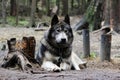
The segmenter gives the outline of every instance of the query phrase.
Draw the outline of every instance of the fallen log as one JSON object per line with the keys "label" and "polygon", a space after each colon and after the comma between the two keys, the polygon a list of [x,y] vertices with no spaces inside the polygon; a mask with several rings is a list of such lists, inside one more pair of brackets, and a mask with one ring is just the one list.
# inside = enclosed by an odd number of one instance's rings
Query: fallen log
{"label": "fallen log", "polygon": [[35,27],[35,31],[44,31],[45,29],[45,27],[49,27],[49,24],[45,22],[41,22],[43,23],[38,23],[36,29]]}

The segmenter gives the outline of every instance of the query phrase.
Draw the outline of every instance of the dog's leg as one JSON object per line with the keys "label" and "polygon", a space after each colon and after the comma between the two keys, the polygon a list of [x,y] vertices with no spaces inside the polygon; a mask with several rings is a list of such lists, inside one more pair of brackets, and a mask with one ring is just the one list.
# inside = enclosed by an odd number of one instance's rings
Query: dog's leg
{"label": "dog's leg", "polygon": [[55,64],[50,61],[43,61],[43,65],[42,63],[41,68],[45,69],[44,70],[57,72],[61,71],[61,68],[59,67]]}
{"label": "dog's leg", "polygon": [[60,65],[60,68],[63,70],[70,70],[71,68],[71,64],[66,62],[62,62]]}
{"label": "dog's leg", "polygon": [[86,62],[84,62],[76,55],[78,54],[76,54],[73,52],[72,51],[71,59],[73,66],[75,69],[76,70],[80,70],[80,69],[79,65],[82,64],[86,64]]}

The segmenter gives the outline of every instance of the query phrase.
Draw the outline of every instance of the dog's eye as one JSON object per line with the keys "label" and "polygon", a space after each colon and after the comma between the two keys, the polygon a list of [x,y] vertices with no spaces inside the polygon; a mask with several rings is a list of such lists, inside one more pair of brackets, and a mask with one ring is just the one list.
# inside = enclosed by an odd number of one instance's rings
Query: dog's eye
{"label": "dog's eye", "polygon": [[64,30],[65,33],[69,32],[67,31],[69,30]]}

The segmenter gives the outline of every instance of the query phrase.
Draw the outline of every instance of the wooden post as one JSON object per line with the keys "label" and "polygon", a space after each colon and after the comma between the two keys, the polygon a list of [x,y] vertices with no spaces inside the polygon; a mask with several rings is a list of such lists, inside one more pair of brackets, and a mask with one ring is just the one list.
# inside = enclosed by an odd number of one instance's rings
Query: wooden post
{"label": "wooden post", "polygon": [[101,35],[101,40],[100,53],[100,57],[101,61],[107,60],[110,61],[111,47],[111,34],[105,34]]}
{"label": "wooden post", "polygon": [[83,57],[85,58],[90,57],[90,43],[89,34],[89,30],[87,29],[83,29],[82,33],[83,35],[83,50],[84,54]]}
{"label": "wooden post", "polygon": [[105,60],[110,61],[111,47],[111,43],[112,35],[111,34],[107,34],[109,31],[110,33],[110,27],[102,29],[101,41],[100,46],[100,60],[103,61]]}

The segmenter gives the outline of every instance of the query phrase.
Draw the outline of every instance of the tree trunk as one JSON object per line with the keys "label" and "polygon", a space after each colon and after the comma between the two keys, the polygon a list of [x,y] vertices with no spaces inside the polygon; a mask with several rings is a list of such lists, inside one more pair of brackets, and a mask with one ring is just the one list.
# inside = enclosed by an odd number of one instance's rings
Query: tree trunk
{"label": "tree trunk", "polygon": [[119,11],[118,13],[119,9],[119,0],[110,0],[111,2],[110,15],[110,20],[114,21],[113,22],[113,26],[112,27],[115,31],[119,30],[118,27],[118,25],[119,21],[118,23],[119,19]]}
{"label": "tree trunk", "polygon": [[16,25],[18,25],[18,21],[19,9],[19,0],[16,0]]}
{"label": "tree trunk", "polygon": [[74,0],[71,0],[71,9],[72,11],[74,6],[73,3],[74,5]]}
{"label": "tree trunk", "polygon": [[31,4],[30,0],[27,0],[27,6],[29,10],[26,11],[28,11],[26,15],[26,16],[30,16],[30,8]]}
{"label": "tree trunk", "polygon": [[102,9],[103,5],[103,1],[101,0],[101,2],[99,2],[98,7],[97,6],[95,14],[94,17],[95,15],[94,20],[94,26],[93,30],[96,30],[101,28],[101,23],[103,19],[103,7]]}
{"label": "tree trunk", "polygon": [[6,0],[2,0],[2,10],[3,22],[3,26],[5,26],[6,20],[6,5],[5,7]]}
{"label": "tree trunk", "polygon": [[50,4],[50,0],[47,0],[47,15],[50,16],[51,16]]}
{"label": "tree trunk", "polygon": [[104,20],[105,18],[105,24],[103,25],[110,25],[110,0],[106,0],[105,5],[106,5],[105,8],[104,18],[105,16]]}
{"label": "tree trunk", "polygon": [[36,0],[32,0],[32,4],[31,11],[31,19],[30,23],[31,25],[29,26],[34,27],[35,27],[35,17],[36,5]]}
{"label": "tree trunk", "polygon": [[58,8],[57,13],[58,14],[59,14],[60,6],[60,0],[56,0],[56,4]]}
{"label": "tree trunk", "polygon": [[[76,31],[79,30],[81,30],[84,24],[87,22],[92,25],[89,26],[90,31],[91,30],[98,29],[101,24],[101,21],[103,17],[102,13],[103,15],[103,11],[101,9],[102,6],[104,1],[102,0],[92,0],[90,3],[89,7],[87,8],[86,12],[83,17],[84,18],[80,18],[82,19],[77,23],[73,29]],[[100,10],[99,11],[99,9],[100,9]],[[98,22],[97,23],[97,21],[98,21]],[[96,26],[97,26],[97,27],[96,28]]]}
{"label": "tree trunk", "polygon": [[[118,2],[118,12],[119,10],[118,14],[120,14],[120,0]],[[120,23],[120,15],[117,17],[119,18],[118,22]],[[120,28],[119,27],[119,29],[120,29]]]}
{"label": "tree trunk", "polygon": [[87,9],[91,1],[92,0],[87,0],[86,5],[86,9]]}
{"label": "tree trunk", "polygon": [[69,14],[68,13],[68,0],[62,0],[63,7],[62,11],[63,9],[62,14],[63,15]]}
{"label": "tree trunk", "polygon": [[[80,10],[81,12],[79,13],[83,14],[85,11],[86,0],[81,0],[81,5],[79,6],[81,6]],[[79,2],[77,3],[80,3],[80,1],[78,0]]]}
{"label": "tree trunk", "polygon": [[10,13],[11,16],[16,16],[16,0],[11,0],[10,2],[11,6]]}

